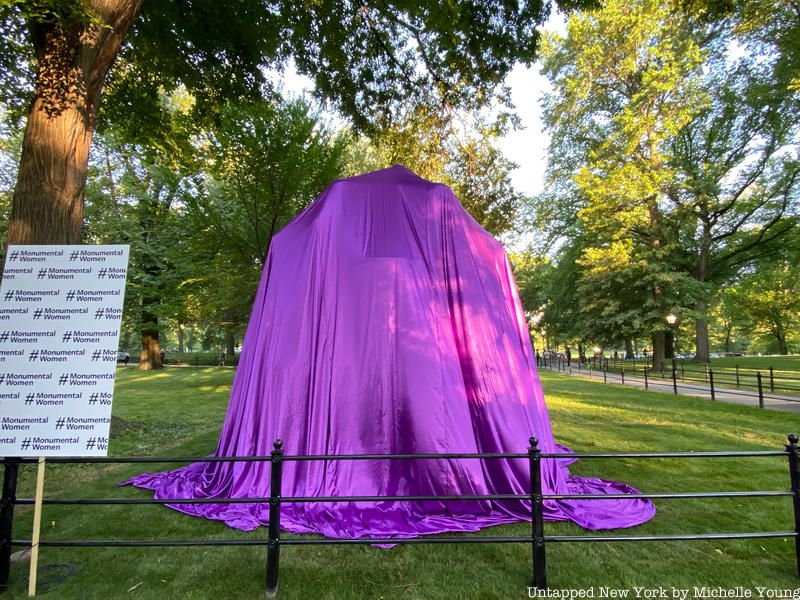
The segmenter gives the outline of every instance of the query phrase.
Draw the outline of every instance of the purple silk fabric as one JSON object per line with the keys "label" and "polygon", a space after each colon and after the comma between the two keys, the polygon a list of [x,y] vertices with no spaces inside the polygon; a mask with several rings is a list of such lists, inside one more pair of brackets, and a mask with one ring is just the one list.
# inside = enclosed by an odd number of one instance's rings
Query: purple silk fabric
{"label": "purple silk fabric", "polygon": [[[424,180],[402,166],[337,181],[273,239],[248,326],[224,424],[215,456],[268,455],[276,438],[283,439],[285,454],[438,453],[527,452],[529,436],[537,436],[541,450],[557,452],[523,311],[507,257],[501,245],[468,214],[448,187]],[[527,459],[415,460],[285,462],[281,489],[284,496],[525,494],[530,490]],[[474,531],[487,526],[530,519],[530,503],[525,501],[381,502],[283,504],[281,526],[290,532],[349,538],[368,536],[406,537],[450,531]],[[173,471],[135,476],[128,483],[155,491],[156,498],[220,498],[269,496],[270,465],[251,463],[197,463]],[[571,520],[588,529],[627,527],[648,521],[656,512],[651,502],[641,498],[622,500],[546,501],[545,516],[551,520]],[[638,493],[627,484],[570,476],[565,461],[543,460],[544,493]],[[268,506],[264,504],[172,505],[185,513],[223,521],[235,528],[249,530],[268,523]]]}

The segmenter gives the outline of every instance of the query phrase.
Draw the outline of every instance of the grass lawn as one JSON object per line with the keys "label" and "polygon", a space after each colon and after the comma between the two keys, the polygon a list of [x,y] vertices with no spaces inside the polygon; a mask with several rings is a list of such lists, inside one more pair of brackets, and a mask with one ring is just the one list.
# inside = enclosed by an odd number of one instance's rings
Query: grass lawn
{"label": "grass lawn", "polygon": [[[764,392],[796,396],[800,396],[800,354],[790,356],[758,356],[718,358],[713,358],[710,365],[715,375],[716,384],[721,387],[737,387],[741,389],[758,390],[756,373],[761,372]],[[704,371],[705,367],[691,360],[682,361],[685,368],[686,380],[705,381]],[[770,368],[773,369],[773,378],[770,383]],[[739,373],[738,385],[736,375],[737,366]]]}
{"label": "grass lawn", "polygon": [[[789,355],[787,356],[750,356],[719,358],[711,358],[711,364],[713,368],[734,369],[737,365],[742,368],[766,371],[771,367],[776,371],[784,371],[800,373],[800,355]],[[687,360],[686,363],[691,365],[692,361]]]}
{"label": "grass lawn", "polygon": [[[781,449],[788,431],[800,430],[800,415],[603,385],[543,371],[542,376],[557,439],[579,451],[656,451]],[[282,550],[280,597],[306,599],[383,599],[527,598],[530,578],[530,549],[528,545],[476,545],[399,546],[389,550],[366,547],[289,547]],[[556,544],[548,545],[548,575],[551,588],[695,586],[798,588],[793,539],[654,543]],[[235,547],[230,548],[127,548],[43,549],[40,557],[41,581],[54,580],[41,594],[53,598],[260,598],[264,590],[265,548]],[[233,370],[175,368],[152,374],[120,368],[113,413],[131,424],[112,434],[111,455],[199,455],[213,451],[226,408]],[[622,480],[649,492],[787,489],[788,471],[784,457],[752,459],[678,460],[584,460],[572,466],[573,473]],[[220,524],[186,516],[159,506],[45,507],[42,539],[264,539],[267,531],[239,532]],[[788,498],[705,500],[660,500],[656,519],[630,532],[638,534],[773,530],[791,530],[791,506]],[[147,497],[150,493],[128,487],[117,489],[115,483],[143,470],[142,466],[63,465],[48,468],[46,495],[52,497]],[[25,598],[26,566],[13,566],[9,598]],[[30,539],[31,507],[19,507],[13,537]],[[484,535],[527,535],[531,527],[526,523],[484,530]],[[583,530],[569,523],[545,524],[547,534],[580,535]],[[24,468],[18,497],[32,497],[34,469]]]}

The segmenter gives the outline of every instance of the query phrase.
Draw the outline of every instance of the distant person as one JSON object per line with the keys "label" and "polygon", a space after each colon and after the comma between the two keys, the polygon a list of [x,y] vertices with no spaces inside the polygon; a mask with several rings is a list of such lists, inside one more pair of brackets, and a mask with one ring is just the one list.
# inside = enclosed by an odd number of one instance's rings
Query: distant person
{"label": "distant person", "polygon": [[160,360],[162,365],[165,364],[166,364],[166,352],[163,348],[161,349],[160,350]]}
{"label": "distant person", "polygon": [[536,363],[537,367],[540,366],[541,366],[541,356],[539,351],[537,349],[536,351]]}
{"label": "distant person", "polygon": [[224,350],[220,353],[219,362],[219,366],[225,366],[226,356],[226,351]]}
{"label": "distant person", "polygon": [[569,348],[567,348],[565,354],[567,363],[570,364],[571,364],[571,352]]}

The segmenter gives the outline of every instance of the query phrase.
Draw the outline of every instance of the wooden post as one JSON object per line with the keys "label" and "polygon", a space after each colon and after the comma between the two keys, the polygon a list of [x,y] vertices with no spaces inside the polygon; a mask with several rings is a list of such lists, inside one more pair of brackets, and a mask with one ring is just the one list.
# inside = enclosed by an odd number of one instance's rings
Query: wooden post
{"label": "wooden post", "polygon": [[36,593],[38,562],[41,522],[42,504],[44,487],[45,469],[45,457],[39,457],[38,462],[34,508],[33,527],[29,576],[28,596],[33,597]]}

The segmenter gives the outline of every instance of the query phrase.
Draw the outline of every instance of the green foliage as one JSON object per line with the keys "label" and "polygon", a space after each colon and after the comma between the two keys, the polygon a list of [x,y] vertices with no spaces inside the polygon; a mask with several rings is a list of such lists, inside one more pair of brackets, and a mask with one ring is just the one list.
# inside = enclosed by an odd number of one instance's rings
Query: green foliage
{"label": "green foliage", "polygon": [[536,254],[530,250],[522,252],[510,252],[509,256],[520,297],[525,312],[529,319],[536,313],[545,307],[548,299],[548,291],[547,286],[552,278],[553,265],[549,259]]}
{"label": "green foliage", "polygon": [[498,237],[515,229],[520,209],[524,203],[524,197],[515,190],[511,181],[510,173],[516,166],[505,158],[496,146],[497,139],[506,132],[512,120],[505,112],[490,121],[479,111],[457,115],[432,109],[429,105],[411,105],[404,111],[402,120],[373,133],[368,141],[363,140],[355,145],[348,169],[353,174],[397,164],[402,164],[424,178],[449,185],[466,209],[487,231]]}
{"label": "green foliage", "polygon": [[761,267],[742,278],[736,287],[731,288],[727,293],[734,312],[756,336],[770,336],[778,353],[784,355],[789,352],[789,341],[797,342],[800,338],[800,275],[796,260],[792,262],[781,262]]}
{"label": "green foliage", "polygon": [[[719,288],[755,259],[774,257],[786,235],[797,225],[800,164],[795,147],[800,123],[800,97],[776,75],[783,57],[778,42],[756,33],[751,23],[764,12],[786,13],[765,5],[762,12],[731,5],[711,10],[704,2],[683,4],[680,11],[670,2],[639,0],[635,2],[606,2],[602,9],[571,16],[565,38],[547,37],[543,48],[544,70],[555,88],[544,102],[546,124],[552,135],[548,166],[549,192],[537,200],[538,221],[559,244],[569,244],[575,283],[575,310],[562,312],[560,318],[573,320],[572,325],[559,324],[601,342],[666,330],[664,315],[675,310],[683,319],[697,318],[698,344],[703,341],[707,304]],[[697,346],[700,357],[708,354],[708,346]],[[745,45],[752,53],[730,54]]]}
{"label": "green foliage", "polygon": [[204,170],[191,197],[186,200],[181,223],[184,229],[180,251],[183,255],[184,275],[178,294],[186,311],[185,318],[194,322],[231,322],[241,326],[249,313],[272,236],[307,206],[342,172],[346,138],[331,132],[319,119],[305,100],[293,100],[285,103],[249,102],[230,104],[222,111],[219,127],[203,135]]}
{"label": "green foliage", "polygon": [[700,281],[709,281],[716,285],[728,280],[744,265],[758,257],[773,254],[789,231],[796,226],[798,211],[798,181],[800,177],[800,162],[796,153],[789,150],[796,139],[800,122],[800,96],[775,92],[769,71],[756,56],[745,55],[733,62],[721,51],[710,57],[702,83],[714,95],[712,102],[696,111],[692,119],[673,137],[669,163],[677,176],[667,193],[671,208],[670,218],[680,252],[676,263]]}
{"label": "green foliage", "polygon": [[[5,239],[8,227],[8,221],[15,182],[15,168],[18,163],[20,150],[22,142],[22,131],[13,126],[5,114],[0,113],[0,239]],[[0,248],[0,259],[4,260],[5,254],[5,248]]]}
{"label": "green foliage", "polygon": [[635,2],[607,2],[603,9],[571,16],[565,39],[547,38],[544,50],[544,70],[555,90],[545,101],[545,119],[553,138],[549,159],[549,178],[555,188],[547,203],[563,204],[559,212],[567,222],[557,224],[556,232],[570,232],[580,279],[574,296],[581,315],[571,315],[591,339],[606,342],[666,328],[663,316],[687,288],[686,278],[672,271],[666,262],[675,244],[667,237],[662,200],[675,175],[666,163],[670,140],[692,117],[692,110],[708,103],[708,95],[693,78],[703,64],[702,31],[667,4],[651,0]]}
{"label": "green foliage", "polygon": [[[484,106],[505,95],[502,82],[517,60],[529,65],[537,54],[539,35],[536,28],[546,21],[552,4],[538,0],[514,4],[498,0],[460,0],[444,3],[421,4],[395,0],[362,2],[330,0],[309,2],[242,0],[229,4],[208,0],[188,2],[144,2],[108,80],[103,116],[117,127],[149,137],[163,121],[158,96],[184,86],[197,98],[196,118],[212,119],[227,101],[263,95],[270,86],[269,70],[282,71],[291,61],[301,73],[313,78],[318,96],[328,100],[360,130],[392,122],[409,100],[466,108]],[[93,18],[87,4],[75,0],[13,0],[0,6],[0,64],[9,68],[0,72],[0,87],[9,92],[6,98],[22,107],[32,90],[35,55],[29,26],[62,23],[77,16]],[[592,0],[558,0],[555,5],[566,10],[591,5]]]}

